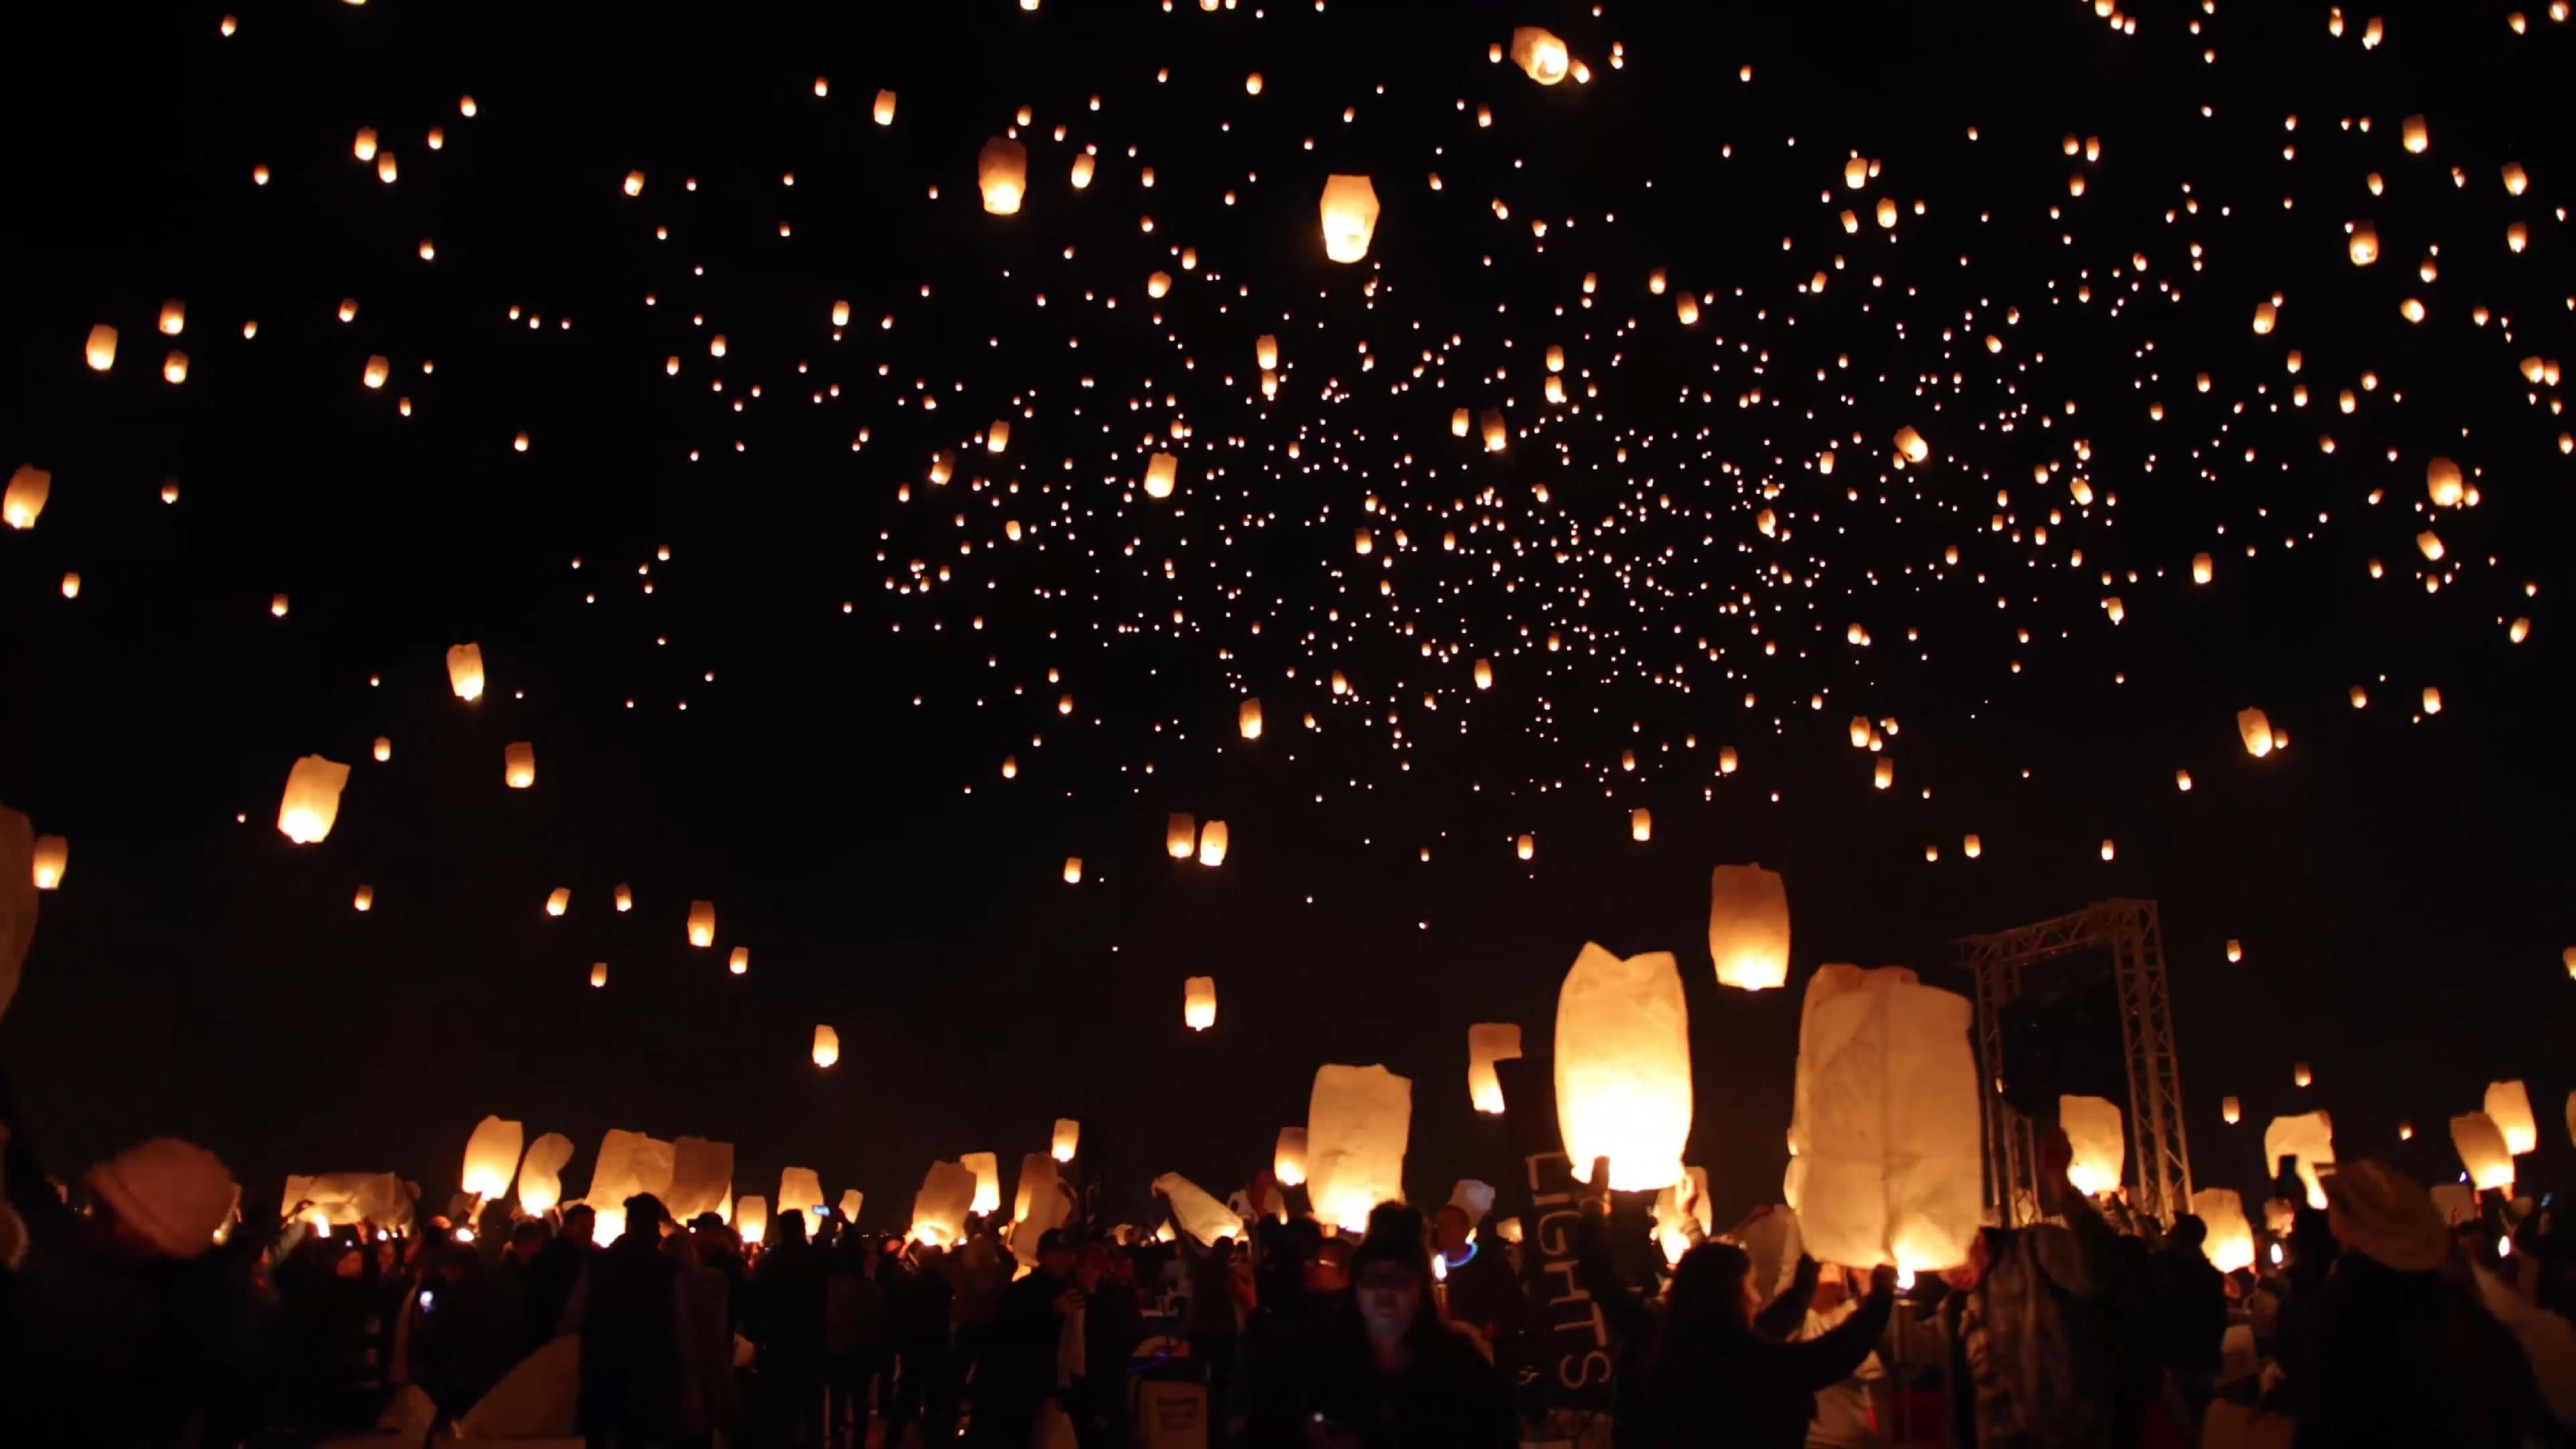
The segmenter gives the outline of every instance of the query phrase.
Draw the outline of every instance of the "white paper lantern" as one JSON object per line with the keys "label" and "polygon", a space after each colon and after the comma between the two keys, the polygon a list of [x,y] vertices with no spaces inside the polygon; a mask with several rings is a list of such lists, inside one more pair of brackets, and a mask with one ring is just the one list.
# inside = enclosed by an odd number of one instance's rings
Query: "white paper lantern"
{"label": "white paper lantern", "polygon": [[297,759],[285,787],[276,828],[296,844],[314,844],[326,839],[335,822],[342,790],[351,770],[316,754]]}
{"label": "white paper lantern", "polygon": [[999,1209],[1001,1202],[998,1156],[992,1152],[963,1153],[959,1162],[974,1175],[975,1189],[968,1210],[973,1215],[988,1215]]}
{"label": "white paper lantern", "polygon": [[2511,1191],[2517,1173],[2504,1135],[2490,1115],[2482,1111],[2455,1115],[2451,1120],[2451,1135],[2456,1150],[2473,1186],[2480,1191],[2499,1189]]}
{"label": "white paper lantern", "polygon": [[1712,872],[1708,941],[1718,983],[1746,990],[1775,989],[1785,984],[1789,967],[1790,919],[1782,877],[1754,864],[1716,867]]}
{"label": "white paper lantern", "polygon": [[2191,1211],[2203,1221],[2207,1231],[2202,1250],[2212,1266],[2222,1273],[2231,1273],[2255,1266],[2256,1249],[2251,1227],[2236,1191],[2222,1188],[2207,1188],[2191,1194]]}
{"label": "white paper lantern", "polygon": [[2322,1110],[2299,1115],[2274,1118],[2265,1131],[2264,1160],[2266,1167],[2275,1167],[2284,1156],[2297,1158],[2296,1171],[2305,1188],[2309,1208],[2323,1210],[2328,1206],[2317,1167],[2335,1161],[2332,1123],[2329,1114]]}
{"label": "white paper lantern", "polygon": [[1674,956],[1662,951],[1623,959],[1587,941],[1561,985],[1555,1033],[1554,1074],[1560,1131],[1576,1180],[1589,1182],[1596,1157],[1608,1156],[1614,1190],[1649,1191],[1678,1182],[1693,1113],[1687,1010]]}
{"label": "white paper lantern", "polygon": [[1376,1064],[1364,1067],[1328,1064],[1318,1070],[1310,1096],[1306,1141],[1311,1200],[1318,1218],[1353,1231],[1364,1230],[1371,1210],[1382,1202],[1403,1200],[1402,1169],[1409,1136],[1411,1081]]}
{"label": "white paper lantern", "polygon": [[915,1240],[935,1247],[956,1244],[963,1237],[964,1225],[977,1195],[977,1175],[960,1162],[937,1161],[932,1164],[915,1199],[910,1235]]}
{"label": "white paper lantern", "polygon": [[2535,1151],[2538,1140],[2538,1129],[2526,1088],[2520,1080],[2490,1081],[2485,1090],[2483,1108],[2503,1136],[2508,1152],[2517,1156]]}
{"label": "white paper lantern", "polygon": [[558,1205],[561,1200],[560,1173],[575,1153],[575,1144],[560,1134],[547,1132],[528,1145],[517,1175],[517,1198],[522,1211],[531,1215],[541,1215]]}
{"label": "white paper lantern", "polygon": [[1514,1023],[1477,1023],[1468,1028],[1469,1065],[1468,1080],[1472,1105],[1475,1111],[1498,1115],[1505,1111],[1505,1099],[1495,1066],[1497,1061],[1522,1058],[1521,1026]]}
{"label": "white paper lantern", "polygon": [[1208,976],[1192,976],[1185,981],[1184,1021],[1187,1028],[1193,1031],[1206,1031],[1215,1024],[1217,1007],[1216,990],[1213,978]]}
{"label": "white paper lantern", "polygon": [[770,1213],[767,1200],[759,1195],[745,1195],[734,1205],[732,1226],[745,1244],[758,1244],[765,1241]]}
{"label": "white paper lantern", "polygon": [[[793,1210],[802,1212],[810,1219],[816,1216],[818,1209],[828,1206],[817,1172],[808,1168],[791,1166],[783,1169],[775,1204],[780,1213]],[[814,1225],[808,1221],[809,1233]]]}
{"label": "white paper lantern", "polygon": [[705,1212],[715,1212],[722,1216],[731,1213],[734,1149],[731,1143],[684,1135],[672,1140],[673,1168],[664,1201],[674,1223],[684,1224]]}
{"label": "white paper lantern", "polygon": [[523,1123],[487,1116],[476,1125],[466,1147],[461,1175],[461,1191],[486,1199],[498,1199],[507,1192],[518,1171],[524,1138]]}
{"label": "white paper lantern", "polygon": [[1329,175],[1319,201],[1321,229],[1328,258],[1337,263],[1356,263],[1366,258],[1380,206],[1368,176]]}
{"label": "white paper lantern", "polygon": [[1244,1223],[1226,1205],[1178,1173],[1166,1173],[1153,1180],[1152,1189],[1170,1202],[1173,1215],[1181,1229],[1204,1246],[1212,1247],[1221,1238],[1242,1239],[1245,1235]]}
{"label": "white paper lantern", "polygon": [[[836,1064],[840,1055],[840,1044],[836,1029],[829,1025],[818,1024],[814,1030],[811,1051],[812,1060],[818,1068],[830,1068]],[[789,1201],[783,1197],[779,1200],[784,1203]]]}
{"label": "white paper lantern", "polygon": [[715,935],[716,919],[715,907],[711,901],[697,900],[691,902],[687,918],[687,939],[693,948],[707,948],[713,945]]}
{"label": "white paper lantern", "polygon": [[1027,158],[1025,147],[1017,141],[995,136],[985,143],[978,156],[978,180],[984,211],[997,215],[1011,215],[1019,212],[1025,191]]}
{"label": "white paper lantern", "polygon": [[1058,1163],[1071,1163],[1077,1154],[1080,1134],[1079,1122],[1072,1119],[1055,1119],[1051,1144],[1051,1155]]}
{"label": "white paper lantern", "polygon": [[[1305,1183],[1307,1166],[1307,1130],[1301,1127],[1283,1127],[1278,1134],[1274,1147],[1273,1178],[1283,1187],[1296,1187]],[[2570,1106],[2571,1136],[2576,1136],[2576,1093],[2571,1093]]]}
{"label": "white paper lantern", "polygon": [[2072,1155],[2066,1176],[2077,1190],[2090,1197],[2112,1192],[2121,1185],[2126,1162],[2124,1118],[2118,1105],[2098,1096],[2061,1096],[2059,1100],[2059,1123],[2069,1142]]}

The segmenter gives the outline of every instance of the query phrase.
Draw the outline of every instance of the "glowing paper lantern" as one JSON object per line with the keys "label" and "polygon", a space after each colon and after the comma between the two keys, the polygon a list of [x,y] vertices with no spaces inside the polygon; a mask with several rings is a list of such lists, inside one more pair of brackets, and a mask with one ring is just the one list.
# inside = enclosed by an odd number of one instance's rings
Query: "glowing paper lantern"
{"label": "glowing paper lantern", "polygon": [[1899,427],[1894,437],[1894,445],[1899,454],[1910,464],[1921,464],[1929,458],[1929,443],[1911,426]]}
{"label": "glowing paper lantern", "polygon": [[[840,1056],[840,1042],[836,1031],[832,1026],[819,1024],[814,1029],[811,1053],[814,1064],[820,1068],[830,1068],[836,1064]],[[781,1201],[786,1202],[786,1198],[782,1196]]]}
{"label": "glowing paper lantern", "polygon": [[447,652],[447,668],[452,690],[457,698],[470,702],[478,700],[484,692],[485,684],[484,666],[478,644],[468,643],[451,647]]}
{"label": "glowing paper lantern", "polygon": [[1087,152],[1076,155],[1072,166],[1070,176],[1072,186],[1076,189],[1086,189],[1090,184],[1096,171],[1096,161],[1092,154]]}
{"label": "glowing paper lantern", "polygon": [[1262,334],[1256,340],[1256,363],[1262,370],[1272,370],[1278,366],[1278,344],[1275,334]]}
{"label": "glowing paper lantern", "polygon": [[4,493],[0,493],[0,519],[13,529],[28,529],[34,526],[49,499],[51,472],[24,463],[15,469]]}
{"label": "glowing paper lantern", "polygon": [[475,1126],[465,1150],[460,1189],[479,1198],[495,1199],[505,1195],[518,1171],[524,1138],[523,1123],[487,1116]]}
{"label": "glowing paper lantern", "polygon": [[2275,736],[2265,712],[2257,707],[2238,711],[2237,720],[2241,739],[2247,752],[2258,759],[2267,756],[2274,748]]}
{"label": "glowing paper lantern", "polygon": [[2225,1274],[2253,1267],[2257,1258],[2252,1230],[2236,1191],[2211,1187],[2191,1194],[2191,1213],[2200,1218],[2208,1231],[2201,1249],[2214,1268]]}
{"label": "glowing paper lantern", "polygon": [[1517,27],[1513,32],[1510,51],[1512,62],[1539,84],[1550,86],[1560,83],[1567,73],[1569,61],[1566,45],[1559,37],[1541,27]]}
{"label": "glowing paper lantern", "polygon": [[1256,697],[1240,701],[1238,708],[1238,727],[1241,737],[1247,740],[1258,740],[1262,733],[1262,711],[1260,702]]}
{"label": "glowing paper lantern", "polygon": [[2192,576],[2195,584],[2206,584],[2212,581],[2214,570],[2213,557],[2205,552],[2194,554],[2192,561]]}
{"label": "glowing paper lantern", "polygon": [[1196,824],[1193,816],[1187,813],[1173,813],[1167,817],[1166,842],[1167,854],[1175,859],[1187,860],[1196,850]]}
{"label": "glowing paper lantern", "polygon": [[1214,1024],[1216,1017],[1216,990],[1213,978],[1205,976],[1192,976],[1185,981],[1184,1025],[1194,1031],[1204,1031]]}
{"label": "glowing paper lantern", "polygon": [[1172,280],[1167,272],[1156,271],[1149,274],[1147,281],[1147,291],[1149,298],[1160,299],[1168,294]]}
{"label": "glowing paper lantern", "polygon": [[1080,1130],[1078,1121],[1071,1119],[1057,1119],[1054,1125],[1051,1147],[1051,1155],[1058,1163],[1069,1163],[1075,1158],[1078,1149]]}
{"label": "glowing paper lantern", "polygon": [[30,877],[35,890],[46,891],[57,890],[67,870],[68,858],[67,839],[57,835],[35,836],[30,852]]}
{"label": "glowing paper lantern", "polygon": [[2126,1147],[2123,1117],[2118,1106],[2105,1099],[2091,1096],[2060,1096],[2058,1121],[2069,1141],[2072,1156],[2066,1173],[2070,1182],[2089,1198],[2116,1190],[2123,1180]]}
{"label": "glowing paper lantern", "polygon": [[2222,1120],[2229,1125],[2234,1125],[2240,1120],[2241,1112],[2239,1100],[2233,1095],[2222,1098]]}
{"label": "glowing paper lantern", "polygon": [[674,1144],[638,1133],[611,1128],[604,1136],[584,1200],[596,1213],[598,1241],[611,1244],[625,1229],[624,1200],[640,1193],[666,1199],[673,1179],[675,1155]]}
{"label": "glowing paper lantern", "polygon": [[389,378],[390,367],[389,360],[381,355],[371,355],[366,361],[362,374],[362,384],[369,389],[380,389]]}
{"label": "glowing paper lantern", "polygon": [[1826,965],[1810,980],[1803,1006],[1785,1196],[1799,1216],[1809,1255],[1856,1266],[1891,1263],[1916,1273],[1964,1264],[1980,1222],[1983,1172],[1978,1072],[1968,1043],[1971,1004],[1957,994],[1922,986],[1908,969]]}
{"label": "glowing paper lantern", "polygon": [[1159,499],[1168,498],[1174,490],[1177,474],[1177,459],[1173,454],[1158,452],[1151,455],[1145,477],[1145,491],[1148,497]]}
{"label": "glowing paper lantern", "polygon": [[2520,1080],[2490,1082],[2485,1088],[2483,1111],[2501,1133],[2509,1153],[2517,1156],[2535,1151],[2538,1139],[2538,1130],[2526,1088]]}
{"label": "glowing paper lantern", "polygon": [[813,1169],[791,1166],[783,1169],[775,1204],[780,1214],[792,1210],[803,1212],[811,1219],[819,1209],[829,1206],[817,1174]]}
{"label": "glowing paper lantern", "polygon": [[1489,452],[1502,452],[1508,446],[1508,429],[1500,409],[1488,408],[1482,412],[1480,423],[1485,450]]}
{"label": "glowing paper lantern", "polygon": [[875,94],[872,109],[872,117],[875,123],[881,126],[890,126],[895,118],[898,94],[892,90],[882,89]]}
{"label": "glowing paper lantern", "polygon": [[1365,259],[1379,213],[1379,203],[1368,176],[1334,174],[1328,176],[1319,201],[1321,227],[1327,258],[1338,263],[1355,263]]}
{"label": "glowing paper lantern", "polygon": [[1015,1253],[1032,1260],[1036,1257],[1036,1246],[1044,1232],[1060,1225],[1069,1216],[1072,1206],[1072,1191],[1063,1183],[1055,1157],[1044,1153],[1024,1153],[1014,1196],[1011,1240]]}
{"label": "glowing paper lantern", "polygon": [[729,956],[728,967],[730,974],[738,976],[747,974],[749,963],[749,952],[747,947],[738,946],[733,948]]}
{"label": "glowing paper lantern", "polygon": [[2451,1119],[2451,1134],[2454,1146],[2474,1188],[2480,1191],[2495,1189],[2511,1190],[2515,1179],[2515,1168],[2504,1135],[2491,1117],[2483,1111],[2456,1115]]}
{"label": "glowing paper lantern", "polygon": [[1078,856],[1067,856],[1062,871],[1062,878],[1066,884],[1079,884],[1083,877],[1083,867],[1082,858]]}
{"label": "glowing paper lantern", "polygon": [[276,828],[297,844],[316,844],[327,837],[335,821],[341,793],[350,769],[318,755],[308,755],[295,762],[285,787]]}
{"label": "glowing paper lantern", "polygon": [[1366,1228],[1369,1211],[1382,1202],[1403,1200],[1402,1169],[1409,1136],[1411,1081],[1378,1065],[1363,1067],[1329,1064],[1319,1068],[1311,1093],[1305,1139],[1314,1210],[1321,1220],[1354,1231]]}
{"label": "glowing paper lantern", "polygon": [[565,914],[568,907],[570,896],[569,888],[558,887],[550,893],[543,908],[549,917],[559,917]]}
{"label": "glowing paper lantern", "polygon": [[1477,1023],[1468,1028],[1469,1067],[1468,1082],[1473,1110],[1498,1115],[1505,1111],[1505,1101],[1494,1063],[1522,1057],[1521,1027],[1513,1023]]}
{"label": "glowing paper lantern", "polygon": [[[1307,1130],[1301,1127],[1284,1127],[1279,1131],[1274,1148],[1273,1177],[1283,1187],[1301,1186],[1306,1180],[1307,1156]],[[2571,1096],[2571,1101],[2576,1103],[2576,1096]]]}
{"label": "glowing paper lantern", "polygon": [[1677,297],[1675,308],[1677,319],[1683,327],[1695,326],[1700,316],[1700,307],[1697,299],[1692,293],[1684,292]]}
{"label": "glowing paper lantern", "polygon": [[590,985],[594,988],[603,988],[607,982],[608,972],[606,962],[595,962],[590,973]]}
{"label": "glowing paper lantern", "polygon": [[2297,1158],[2296,1170],[2305,1188],[2308,1206],[2321,1211],[2328,1205],[2316,1166],[2335,1162],[2332,1121],[2328,1113],[2317,1111],[2295,1116],[2274,1118],[2265,1131],[2264,1162],[2275,1166],[2284,1156]]}
{"label": "glowing paper lantern", "polygon": [[1474,661],[1472,677],[1476,688],[1480,691],[1490,689],[1494,676],[1493,669],[1490,660],[1480,658]]}
{"label": "glowing paper lantern", "polygon": [[734,1206],[732,1226],[745,1244],[758,1244],[765,1241],[770,1214],[768,1201],[759,1195],[743,1195]]}
{"label": "glowing paper lantern", "polygon": [[968,1211],[976,1215],[987,1215],[997,1211],[1001,1202],[998,1160],[997,1154],[991,1152],[964,1153],[959,1160],[962,1166],[974,1175],[975,1189]]}
{"label": "glowing paper lantern", "polygon": [[1589,1181],[1596,1157],[1611,1158],[1612,1187],[1624,1191],[1651,1190],[1678,1181],[1693,1109],[1686,1007],[1674,956],[1664,951],[1623,959],[1587,941],[1561,985],[1556,1026],[1554,1071],[1560,1131],[1577,1180]]}
{"label": "glowing paper lantern", "polygon": [[1011,430],[1009,422],[1003,420],[996,420],[989,426],[985,439],[988,452],[998,454],[1006,451]]}
{"label": "glowing paper lantern", "polygon": [[536,777],[536,769],[532,743],[526,742],[514,742],[505,747],[505,782],[509,789],[526,789],[532,787]]}
{"label": "glowing paper lantern", "polygon": [[116,357],[118,336],[117,328],[106,324],[97,324],[91,330],[85,343],[85,358],[90,369],[103,372],[112,368]]}
{"label": "glowing paper lantern", "polygon": [[378,762],[386,762],[390,760],[391,746],[389,738],[385,737],[377,737],[373,743],[372,750],[373,758]]}
{"label": "glowing paper lantern", "polygon": [[371,911],[375,894],[370,885],[360,884],[356,889],[353,896],[353,908],[361,914]]}
{"label": "glowing paper lantern", "polygon": [[839,1215],[845,1223],[854,1224],[858,1222],[864,1203],[864,1193],[857,1189],[845,1189],[838,1204]]}
{"label": "glowing paper lantern", "polygon": [[630,886],[620,882],[613,890],[614,909],[621,913],[631,911],[633,904],[633,896]]}
{"label": "glowing paper lantern", "polygon": [[1526,861],[1535,857],[1535,836],[1526,832],[1517,837],[1515,848],[1518,859]]}
{"label": "glowing paper lantern", "polygon": [[2348,256],[2355,266],[2369,266],[2375,263],[2379,255],[2379,240],[2374,228],[2367,224],[2359,224],[2352,229],[2348,241]]}
{"label": "glowing paper lantern", "polygon": [[714,940],[716,921],[715,907],[711,901],[697,900],[691,902],[687,917],[687,934],[690,946],[698,948],[711,947]]}
{"label": "glowing paper lantern", "polygon": [[1639,807],[1631,810],[1631,825],[1632,839],[1638,842],[1646,842],[1651,840],[1652,832],[1652,816],[1650,808]]}
{"label": "glowing paper lantern", "polygon": [[1462,407],[1453,410],[1451,421],[1451,431],[1453,436],[1463,438],[1468,436],[1472,421],[1470,410]]}
{"label": "glowing paper lantern", "polygon": [[575,1145],[561,1134],[547,1133],[529,1144],[517,1172],[517,1196],[521,1211],[539,1216],[559,1204],[561,1197],[560,1172],[575,1153]]}
{"label": "glowing paper lantern", "polygon": [[734,1155],[732,1144],[684,1135],[673,1140],[673,1167],[669,1189],[662,1196],[674,1223],[684,1224],[705,1211],[728,1215],[732,1207],[732,1183]]}
{"label": "glowing paper lantern", "polygon": [[988,139],[979,153],[977,171],[984,209],[988,214],[1011,215],[1019,211],[1025,188],[1027,159],[1025,147],[1017,141],[996,137]]}
{"label": "glowing paper lantern", "polygon": [[1201,830],[1198,845],[1198,863],[1208,867],[1222,866],[1228,849],[1230,837],[1225,821],[1211,820]]}
{"label": "glowing paper lantern", "polygon": [[1789,968],[1790,920],[1782,877],[1754,864],[1716,867],[1711,876],[1708,942],[1718,984],[1753,991],[1784,986]]}
{"label": "glowing paper lantern", "polygon": [[1180,1229],[1205,1246],[1212,1247],[1221,1238],[1242,1239],[1245,1234],[1245,1224],[1231,1209],[1179,1173],[1166,1173],[1153,1180],[1152,1190],[1170,1202],[1173,1217]]}
{"label": "glowing paper lantern", "polygon": [[2429,148],[2429,133],[2426,118],[2419,114],[2405,117],[2401,124],[2402,145],[2410,154],[2421,154]]}

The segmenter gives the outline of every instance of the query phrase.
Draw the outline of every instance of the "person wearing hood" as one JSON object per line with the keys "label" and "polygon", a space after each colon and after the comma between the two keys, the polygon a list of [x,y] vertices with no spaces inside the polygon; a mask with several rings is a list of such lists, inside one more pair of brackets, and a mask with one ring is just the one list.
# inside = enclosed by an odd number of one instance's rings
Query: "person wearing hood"
{"label": "person wearing hood", "polygon": [[1352,1306],[1339,1327],[1317,1344],[1317,1371],[1312,1381],[1313,1442],[1335,1449],[1387,1449],[1408,1445],[1505,1446],[1517,1442],[1519,1427],[1503,1380],[1476,1344],[1471,1333],[1442,1319],[1434,1306],[1425,1227],[1418,1211],[1390,1202],[1372,1210],[1368,1233],[1351,1257]]}
{"label": "person wearing hood", "polygon": [[94,1203],[88,1216],[77,1215],[52,1190],[17,1125],[0,1109],[0,1185],[21,1228],[7,1262],[0,1262],[0,1444],[155,1444],[180,1443],[212,1399],[223,1274],[207,1257],[239,1194],[230,1173],[211,1152],[175,1138],[151,1138],[88,1170],[80,1181]]}

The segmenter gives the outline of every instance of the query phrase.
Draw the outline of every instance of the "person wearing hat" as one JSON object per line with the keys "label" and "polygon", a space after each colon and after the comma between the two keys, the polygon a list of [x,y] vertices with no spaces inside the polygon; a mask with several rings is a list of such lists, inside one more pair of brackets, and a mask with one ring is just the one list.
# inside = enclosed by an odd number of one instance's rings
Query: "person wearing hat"
{"label": "person wearing hat", "polygon": [[221,1345],[214,1341],[215,1307],[223,1288],[219,1266],[202,1262],[231,1213],[238,1192],[230,1173],[211,1152],[175,1138],[152,1138],[92,1167],[80,1180],[93,1205],[80,1215],[52,1191],[25,1142],[0,1115],[0,1143],[10,1204],[24,1225],[24,1242],[0,1276],[0,1443],[174,1443],[203,1407]]}
{"label": "person wearing hat", "polygon": [[2445,1222],[2426,1190],[2401,1171],[2374,1158],[2342,1163],[2324,1180],[2328,1224],[2339,1248],[2316,1315],[2306,1384],[2297,1384],[2299,1446],[2437,1444],[2467,1448],[2547,1442],[2548,1419],[2530,1370],[2513,1335],[2478,1302]]}
{"label": "person wearing hat", "polygon": [[1441,1318],[1433,1302],[1428,1230],[1418,1210],[1387,1202],[1372,1210],[1366,1235],[1350,1257],[1350,1307],[1310,1347],[1315,1360],[1305,1377],[1315,1441],[1339,1449],[1371,1449],[1383,1445],[1439,1444],[1500,1446],[1517,1442],[1519,1428],[1505,1383],[1468,1331]]}

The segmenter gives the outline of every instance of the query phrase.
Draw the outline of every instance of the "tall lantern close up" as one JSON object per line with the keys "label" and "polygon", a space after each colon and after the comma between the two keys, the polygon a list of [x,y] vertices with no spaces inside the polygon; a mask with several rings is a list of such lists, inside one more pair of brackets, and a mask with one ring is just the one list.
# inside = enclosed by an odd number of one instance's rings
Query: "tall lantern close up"
{"label": "tall lantern close up", "polygon": [[1614,1190],[1650,1191],[1678,1182],[1693,1111],[1686,1005],[1674,956],[1666,951],[1621,958],[1587,941],[1561,985],[1556,1025],[1554,1075],[1561,1136],[1577,1180],[1589,1181],[1596,1157],[1609,1157]]}

